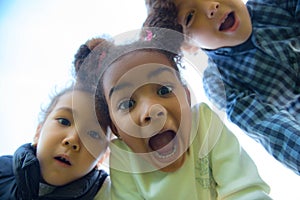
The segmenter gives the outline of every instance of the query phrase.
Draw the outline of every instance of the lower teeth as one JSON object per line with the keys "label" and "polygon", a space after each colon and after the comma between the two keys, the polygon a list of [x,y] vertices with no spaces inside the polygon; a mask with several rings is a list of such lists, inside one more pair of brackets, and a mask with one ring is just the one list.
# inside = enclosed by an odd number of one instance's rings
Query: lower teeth
{"label": "lower teeth", "polygon": [[174,155],[177,149],[176,144],[173,148],[172,152],[170,154],[166,155],[161,155],[160,153],[156,152],[156,155],[161,159],[165,159],[170,157]]}

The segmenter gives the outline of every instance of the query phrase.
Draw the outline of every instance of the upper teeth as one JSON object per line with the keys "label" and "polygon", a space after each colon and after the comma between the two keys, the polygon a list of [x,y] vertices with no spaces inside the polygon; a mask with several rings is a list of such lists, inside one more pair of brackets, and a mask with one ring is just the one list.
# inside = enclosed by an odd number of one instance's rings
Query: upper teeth
{"label": "upper teeth", "polygon": [[223,20],[221,23],[224,23],[226,20],[228,16],[228,14]]}

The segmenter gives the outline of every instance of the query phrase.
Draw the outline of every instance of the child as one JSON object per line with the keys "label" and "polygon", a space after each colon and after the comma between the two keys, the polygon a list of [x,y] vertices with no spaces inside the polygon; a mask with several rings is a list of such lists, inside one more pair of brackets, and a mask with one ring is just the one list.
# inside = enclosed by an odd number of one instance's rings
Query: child
{"label": "child", "polygon": [[[243,129],[250,136],[262,144],[268,152],[285,165],[299,175],[300,171],[300,81],[299,73],[300,69],[300,30],[299,26],[300,16],[300,0],[249,0],[245,5],[242,1],[234,0],[219,1],[205,0],[174,0],[170,1],[146,0],[149,14],[144,26],[153,26],[170,28],[185,32],[187,36],[183,48],[190,51],[201,48],[209,56],[208,65],[203,76],[204,89],[210,100],[220,108],[225,109],[229,119]],[[178,23],[182,26],[178,30]]]}
{"label": "child", "polygon": [[[205,104],[197,105],[191,108],[190,95],[188,88],[182,83],[177,66],[180,65],[180,57],[177,53],[183,38],[164,31],[152,33],[147,30],[150,34],[146,41],[139,41],[126,45],[117,46],[100,44],[94,54],[98,63],[94,63],[94,66],[101,66],[98,88],[96,92],[97,102],[102,109],[102,113],[107,113],[106,120],[99,120],[103,128],[109,127],[117,137],[111,142],[110,167],[110,174],[112,181],[112,199],[153,199],[157,200],[166,199],[270,199],[267,194],[270,189],[261,179],[253,162],[243,149],[239,145],[238,141],[234,136],[223,124],[216,114]],[[87,62],[86,69],[91,65]]]}
{"label": "child", "polygon": [[71,85],[54,96],[46,109],[41,112],[41,118],[32,144],[25,144],[18,148],[13,156],[4,156],[0,157],[0,199],[92,199],[96,196],[102,196],[106,191],[99,190],[103,185],[106,189],[108,182],[106,180],[108,175],[105,171],[97,169],[97,165],[107,148],[108,143],[107,139],[99,125],[98,121],[94,114],[93,96],[90,90],[81,86]]}

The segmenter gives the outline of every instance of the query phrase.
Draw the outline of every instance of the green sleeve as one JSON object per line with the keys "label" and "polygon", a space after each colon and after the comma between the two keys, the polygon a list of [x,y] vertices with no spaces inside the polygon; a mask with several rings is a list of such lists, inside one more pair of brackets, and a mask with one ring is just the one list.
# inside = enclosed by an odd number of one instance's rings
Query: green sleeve
{"label": "green sleeve", "polygon": [[228,129],[214,112],[206,106],[200,107],[200,111],[206,119],[211,120],[208,124],[206,133],[210,135],[216,135],[216,133],[211,133],[210,130],[216,131],[216,127],[222,127],[219,129],[220,135],[216,138],[218,138],[214,145],[209,153],[213,177],[216,183],[216,188],[219,199],[234,200],[246,200],[271,199],[268,194],[270,190],[269,186],[263,181],[259,175],[257,168],[254,162],[245,151],[241,147],[238,140],[232,132]]}
{"label": "green sleeve", "polygon": [[117,139],[113,140],[111,146],[110,145],[111,150],[110,159],[110,167],[111,189],[111,199],[114,200],[141,200],[143,199],[138,190],[136,186],[137,183],[136,183],[134,179],[134,175],[131,171],[131,160],[128,155],[130,151],[128,147],[121,141]]}
{"label": "green sleeve", "polygon": [[113,169],[110,169],[111,173],[112,184],[111,187],[111,199],[114,200],[143,200],[143,199],[140,194],[136,187],[132,175],[133,177],[133,175],[127,172],[124,172]]}
{"label": "green sleeve", "polygon": [[94,200],[110,200],[111,198],[110,199],[111,193],[110,195],[111,187],[111,183],[109,175],[105,180],[102,186],[95,197]]}

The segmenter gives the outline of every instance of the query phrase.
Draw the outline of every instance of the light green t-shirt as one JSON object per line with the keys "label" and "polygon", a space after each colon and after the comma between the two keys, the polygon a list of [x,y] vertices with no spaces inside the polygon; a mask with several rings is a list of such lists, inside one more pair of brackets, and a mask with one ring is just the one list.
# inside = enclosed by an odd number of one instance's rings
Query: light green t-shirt
{"label": "light green t-shirt", "polygon": [[109,175],[105,180],[103,184],[98,192],[94,198],[94,200],[110,200],[111,198],[110,192],[111,190],[111,183]]}
{"label": "light green t-shirt", "polygon": [[254,163],[244,150],[240,146],[237,139],[224,125],[217,115],[205,104],[200,104],[192,108],[193,116],[191,143],[185,162],[181,168],[174,172],[168,173],[160,171],[152,171],[150,166],[148,172],[144,173],[138,170],[151,165],[145,162],[136,162],[134,155],[128,146],[122,140],[116,139],[111,147],[110,167],[110,174],[112,183],[111,194],[112,200],[117,200],[121,199],[128,200],[140,200],[144,199],[163,200],[188,200],[233,199],[249,200],[262,199],[271,199],[268,195],[270,189],[266,183],[261,179]]}

